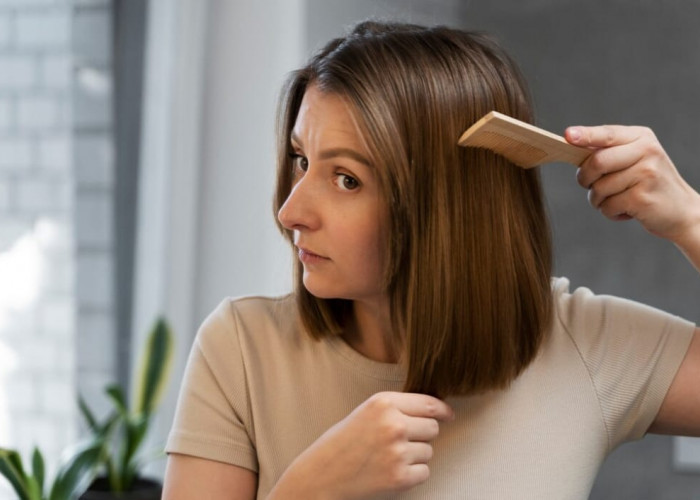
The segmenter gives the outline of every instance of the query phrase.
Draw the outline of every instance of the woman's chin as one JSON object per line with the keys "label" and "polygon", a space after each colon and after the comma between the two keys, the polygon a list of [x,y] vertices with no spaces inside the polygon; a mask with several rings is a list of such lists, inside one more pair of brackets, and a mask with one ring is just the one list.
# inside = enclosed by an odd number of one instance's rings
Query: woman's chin
{"label": "woman's chin", "polygon": [[304,287],[306,291],[315,297],[321,299],[333,299],[344,298],[337,293],[337,290],[333,290],[332,288],[327,286],[323,286],[317,283],[309,282],[306,280],[304,280]]}

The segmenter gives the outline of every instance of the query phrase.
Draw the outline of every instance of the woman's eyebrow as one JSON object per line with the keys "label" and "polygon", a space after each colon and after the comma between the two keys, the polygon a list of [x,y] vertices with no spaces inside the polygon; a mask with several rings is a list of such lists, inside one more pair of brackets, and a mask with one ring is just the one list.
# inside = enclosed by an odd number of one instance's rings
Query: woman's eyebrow
{"label": "woman's eyebrow", "polygon": [[298,145],[299,146],[303,145],[300,139],[295,133],[293,130],[290,135],[290,142],[292,146]]}
{"label": "woman's eyebrow", "polygon": [[[363,155],[357,151],[351,148],[341,147],[335,148],[323,149],[319,154],[319,159],[324,160],[331,159],[337,157],[346,157],[352,159],[369,167],[372,167],[372,163]],[[290,138],[290,142],[293,147],[297,146],[302,147],[302,142],[296,134],[292,131]]]}
{"label": "woman's eyebrow", "polygon": [[338,147],[340,148],[333,148],[322,150],[319,154],[319,158],[323,160],[327,159],[331,159],[335,157],[347,157],[365,165],[371,167],[372,165],[369,160],[360,153],[350,148]]}

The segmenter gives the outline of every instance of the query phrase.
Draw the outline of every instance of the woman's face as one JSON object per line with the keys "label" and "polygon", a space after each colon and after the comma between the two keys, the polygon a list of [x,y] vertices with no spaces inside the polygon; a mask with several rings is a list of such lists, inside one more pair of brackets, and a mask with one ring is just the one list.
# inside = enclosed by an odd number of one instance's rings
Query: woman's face
{"label": "woman's face", "polygon": [[346,101],[337,95],[322,92],[312,85],[305,92],[291,136],[294,176],[292,190],[278,213],[279,223],[293,232],[299,258],[303,265],[303,284],[309,292],[318,298],[340,298],[359,301],[374,300],[383,296],[382,284],[384,257],[385,211],[381,200],[378,178]]}

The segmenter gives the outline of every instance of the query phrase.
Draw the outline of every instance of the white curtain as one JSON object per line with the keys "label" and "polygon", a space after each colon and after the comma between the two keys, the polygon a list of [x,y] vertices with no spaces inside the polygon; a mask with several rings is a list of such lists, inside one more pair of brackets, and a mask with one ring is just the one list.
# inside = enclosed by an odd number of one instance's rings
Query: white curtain
{"label": "white curtain", "polygon": [[[223,0],[202,1],[180,0],[150,0],[144,76],[143,128],[137,218],[133,314],[132,360],[137,361],[147,331],[158,314],[165,314],[176,335],[175,363],[169,389],[157,417],[147,448],[162,448],[172,421],[180,380],[194,334],[200,322],[225,296],[249,294],[280,294],[290,288],[290,254],[276,230],[270,208],[274,175],[274,114],[278,90],[287,73],[303,60],[303,0],[262,2]],[[162,475],[162,460],[148,471],[152,474]]]}

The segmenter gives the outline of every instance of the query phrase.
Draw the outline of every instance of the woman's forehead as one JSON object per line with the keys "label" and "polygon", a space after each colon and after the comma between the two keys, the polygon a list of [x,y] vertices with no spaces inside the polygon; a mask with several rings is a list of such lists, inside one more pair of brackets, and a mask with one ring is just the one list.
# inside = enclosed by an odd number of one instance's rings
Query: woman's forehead
{"label": "woman's forehead", "polygon": [[320,140],[332,138],[353,144],[356,149],[366,150],[366,141],[355,112],[354,108],[347,98],[339,94],[320,90],[316,85],[310,85],[305,92],[290,134],[290,141],[302,146],[306,141],[315,139]]}

